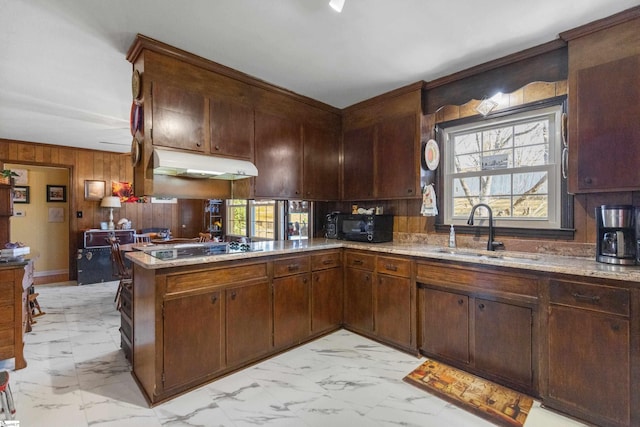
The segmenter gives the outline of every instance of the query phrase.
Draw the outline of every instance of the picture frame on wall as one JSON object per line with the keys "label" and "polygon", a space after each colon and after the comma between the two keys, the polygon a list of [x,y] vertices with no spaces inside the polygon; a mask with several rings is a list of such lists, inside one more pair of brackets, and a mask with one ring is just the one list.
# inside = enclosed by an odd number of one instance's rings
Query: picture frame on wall
{"label": "picture frame on wall", "polygon": [[105,196],[105,181],[97,180],[84,180],[84,200],[98,201],[102,200]]}
{"label": "picture frame on wall", "polygon": [[12,193],[12,198],[14,205],[15,203],[30,204],[30,186],[14,186]]}
{"label": "picture frame on wall", "polygon": [[66,202],[66,186],[60,185],[46,185],[47,197],[47,202]]}

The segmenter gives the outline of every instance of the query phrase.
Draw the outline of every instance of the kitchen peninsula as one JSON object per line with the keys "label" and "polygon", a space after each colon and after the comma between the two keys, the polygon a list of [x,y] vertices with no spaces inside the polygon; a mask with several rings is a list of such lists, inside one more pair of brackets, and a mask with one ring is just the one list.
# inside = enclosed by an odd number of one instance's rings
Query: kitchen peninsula
{"label": "kitchen peninsula", "polygon": [[[343,327],[412,354],[432,357],[540,398],[546,406],[601,425],[636,425],[640,418],[639,392],[630,384],[640,373],[640,287],[640,269],[606,265],[588,259],[502,251],[492,252],[395,243],[370,244],[318,239],[307,242],[271,242],[253,243],[250,252],[162,260],[138,251],[126,254],[134,264],[133,319],[133,374],[151,406],[167,400],[228,373]],[[593,368],[600,364],[609,366],[605,372]],[[458,331],[468,331],[461,339]]]}

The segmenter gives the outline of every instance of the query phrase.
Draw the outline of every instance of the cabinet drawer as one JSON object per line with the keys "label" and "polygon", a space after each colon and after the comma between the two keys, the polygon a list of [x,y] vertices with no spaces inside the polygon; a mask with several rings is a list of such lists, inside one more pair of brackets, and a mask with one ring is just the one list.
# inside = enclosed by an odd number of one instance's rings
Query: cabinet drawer
{"label": "cabinet drawer", "polygon": [[256,264],[224,268],[217,270],[209,270],[200,272],[188,273],[182,273],[175,275],[171,275],[167,277],[167,293],[176,293],[240,282],[254,279],[267,278],[267,266],[265,262],[260,264]]}
{"label": "cabinet drawer", "polygon": [[552,280],[550,283],[550,303],[586,309],[625,316],[629,316],[630,310],[630,298],[629,291],[625,289],[573,282],[565,282]]}
{"label": "cabinet drawer", "polygon": [[403,259],[390,257],[377,256],[377,272],[380,273],[403,277],[411,277],[411,261],[407,259]]}
{"label": "cabinet drawer", "polygon": [[342,266],[341,265],[341,259],[340,252],[329,252],[327,253],[317,254],[311,256],[311,267],[313,271]]}
{"label": "cabinet drawer", "polygon": [[273,271],[274,277],[280,277],[295,274],[305,273],[310,271],[310,256],[297,256],[299,257],[294,257],[275,260],[273,263]]}
{"label": "cabinet drawer", "polygon": [[375,255],[369,255],[358,252],[346,252],[346,266],[356,268],[368,270],[373,271],[375,267]]}

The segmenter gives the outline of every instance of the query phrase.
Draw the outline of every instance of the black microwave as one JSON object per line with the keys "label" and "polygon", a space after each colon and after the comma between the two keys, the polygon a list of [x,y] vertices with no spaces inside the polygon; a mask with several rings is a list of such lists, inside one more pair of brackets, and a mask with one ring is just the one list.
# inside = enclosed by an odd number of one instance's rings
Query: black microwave
{"label": "black microwave", "polygon": [[355,214],[338,214],[337,219],[337,235],[338,239],[354,241],[377,243],[393,241],[393,215],[377,215]]}

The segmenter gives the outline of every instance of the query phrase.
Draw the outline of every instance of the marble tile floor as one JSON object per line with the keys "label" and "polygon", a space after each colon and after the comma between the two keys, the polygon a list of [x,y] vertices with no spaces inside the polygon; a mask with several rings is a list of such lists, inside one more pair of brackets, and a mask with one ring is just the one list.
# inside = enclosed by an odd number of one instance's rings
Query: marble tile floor
{"label": "marble tile floor", "polygon": [[[39,302],[46,315],[37,318],[32,332],[26,335],[25,355],[28,365],[25,369],[13,372],[13,360],[0,361],[0,369],[8,369],[21,427],[141,426],[293,426],[297,427],[422,426],[492,426],[488,422],[403,382],[402,378],[423,361],[344,330],[334,333],[199,388],[187,394],[152,408],[148,407],[130,373],[130,368],[119,347],[119,315],[113,303],[117,282],[81,286],[62,284],[38,286]],[[526,427],[579,426],[583,425],[542,408],[536,403],[527,420]]]}

